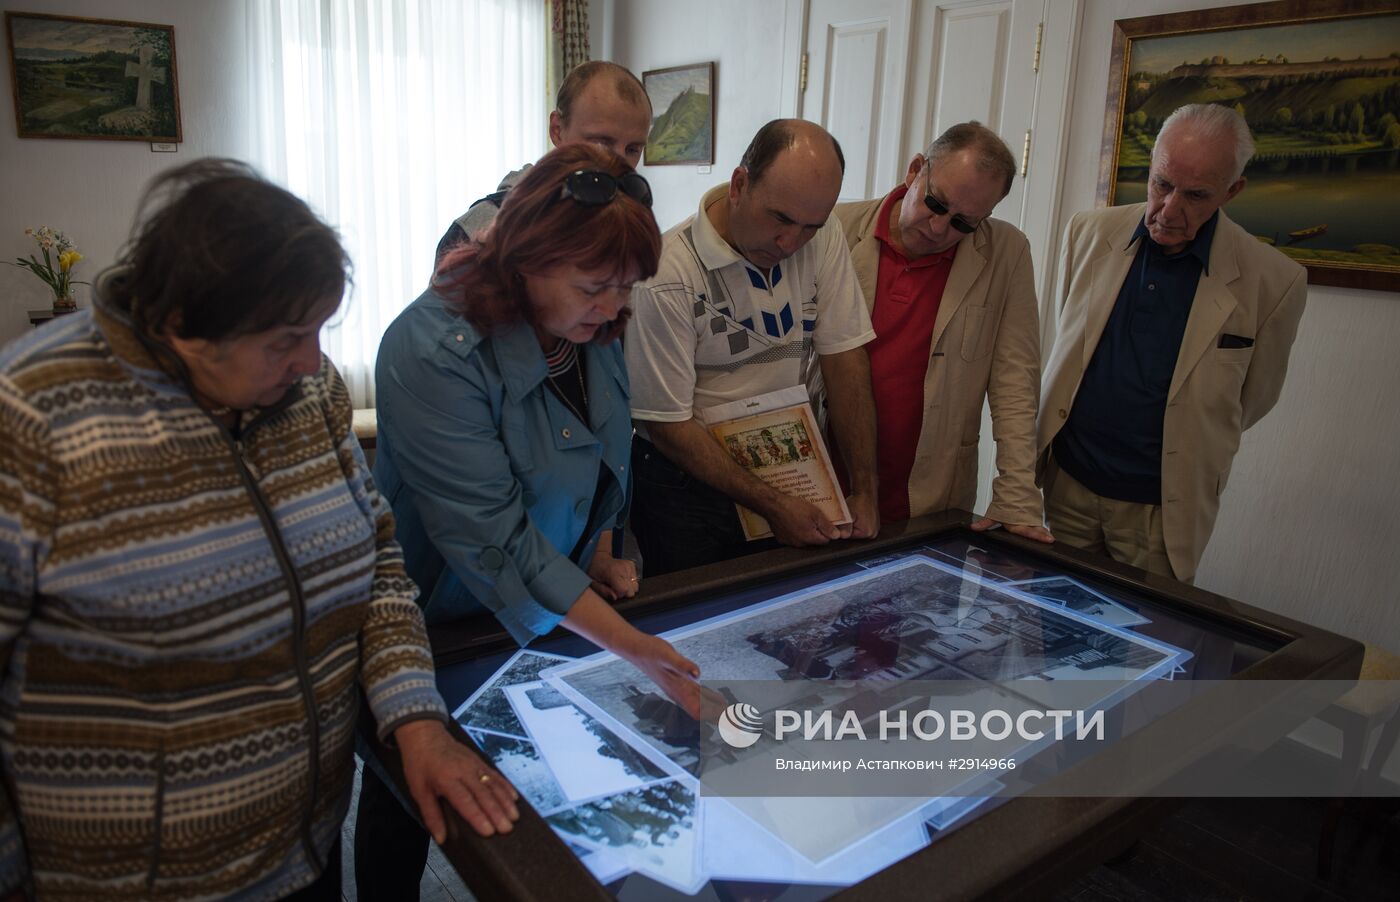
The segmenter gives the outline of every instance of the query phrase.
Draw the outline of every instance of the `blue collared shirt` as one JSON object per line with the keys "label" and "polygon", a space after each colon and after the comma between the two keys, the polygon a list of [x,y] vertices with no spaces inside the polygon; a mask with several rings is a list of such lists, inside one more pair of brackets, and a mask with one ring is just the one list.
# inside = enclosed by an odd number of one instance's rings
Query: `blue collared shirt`
{"label": "blue collared shirt", "polygon": [[1168,255],[1150,237],[1143,219],[1131,238],[1139,246],[1101,337],[1083,377],[1068,420],[1054,440],[1056,462],[1076,480],[1100,496],[1147,504],[1161,504],[1161,449],[1167,397],[1200,276],[1208,270],[1210,249],[1219,216],[1218,212],[1199,228],[1193,241],[1179,253]]}
{"label": "blue collared shirt", "polygon": [[552,630],[591,582],[577,562],[591,560],[600,533],[624,523],[629,500],[631,427],[627,378],[619,343],[587,346],[580,360],[586,374],[588,424],[583,424],[546,385],[547,366],[533,329],[522,323],[489,337],[481,336],[430,289],[404,310],[387,330],[380,347],[376,369],[378,432],[374,475],[380,491],[393,507],[408,574],[419,584],[429,624],[489,609],[521,644]]}

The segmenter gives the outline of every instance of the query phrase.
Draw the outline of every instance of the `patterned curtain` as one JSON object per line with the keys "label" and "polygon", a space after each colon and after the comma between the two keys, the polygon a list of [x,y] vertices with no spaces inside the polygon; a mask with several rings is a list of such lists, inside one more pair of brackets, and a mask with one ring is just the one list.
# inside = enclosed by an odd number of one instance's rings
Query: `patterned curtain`
{"label": "patterned curtain", "polygon": [[548,0],[550,26],[546,86],[548,92],[547,103],[552,110],[558,89],[563,80],[574,67],[590,59],[589,24],[589,0]]}

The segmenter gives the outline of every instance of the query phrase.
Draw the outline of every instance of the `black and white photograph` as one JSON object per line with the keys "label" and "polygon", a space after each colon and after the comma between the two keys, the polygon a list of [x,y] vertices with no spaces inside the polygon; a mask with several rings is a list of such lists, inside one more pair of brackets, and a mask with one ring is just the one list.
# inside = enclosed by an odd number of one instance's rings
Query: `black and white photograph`
{"label": "black and white photograph", "polygon": [[[734,615],[727,615],[666,635],[679,652],[698,663],[706,680],[753,680],[793,682],[793,702],[811,691],[811,681],[1086,679],[1123,682],[1151,679],[1170,670],[1184,652],[1163,643],[1066,613],[1059,604],[1036,600],[919,556],[800,591]],[[675,706],[661,697],[636,667],[610,655],[598,655],[552,669],[546,677],[566,694],[693,774],[699,735],[678,731]]]}
{"label": "black and white photograph", "polygon": [[538,749],[531,741],[508,736],[469,729],[468,734],[481,750],[520,793],[539,813],[546,814],[563,807],[569,802],[551,771],[540,756]]}
{"label": "black and white photograph", "polygon": [[632,790],[670,776],[596,719],[585,713],[550,684],[534,682],[506,686],[504,692],[530,737],[537,746],[568,802],[579,802]]}
{"label": "black and white photograph", "polygon": [[682,780],[671,780],[589,802],[551,815],[546,820],[564,838],[588,847],[621,853],[631,868],[685,893],[693,893],[708,879],[700,867],[698,841],[700,822],[697,794]]}
{"label": "black and white photograph", "polygon": [[631,869],[624,855],[614,850],[601,848],[588,848],[568,839],[568,834],[555,828],[570,850],[589,870],[600,883],[606,885],[631,873]]}
{"label": "black and white photograph", "polygon": [[968,572],[988,582],[996,583],[1025,580],[1046,574],[1034,568],[1025,559],[1012,556],[990,543],[982,544],[972,541],[955,539],[923,547],[920,552],[951,567]]}
{"label": "black and white photograph", "polygon": [[527,735],[502,691],[503,687],[518,683],[538,681],[541,671],[574,659],[523,650],[516,654],[493,676],[456,709],[453,716],[466,730],[488,732],[527,740]]}
{"label": "black and white photograph", "polygon": [[1064,576],[1054,576],[1006,584],[1043,600],[1063,606],[1082,615],[1116,627],[1140,626],[1152,622],[1147,617],[1072,578]]}

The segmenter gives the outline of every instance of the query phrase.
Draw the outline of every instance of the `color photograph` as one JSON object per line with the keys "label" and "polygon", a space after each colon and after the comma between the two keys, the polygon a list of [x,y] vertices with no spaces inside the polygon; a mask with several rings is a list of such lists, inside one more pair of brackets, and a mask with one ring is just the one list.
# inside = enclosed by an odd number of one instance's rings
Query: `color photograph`
{"label": "color photograph", "polygon": [[[736,406],[732,403],[705,411],[710,430],[738,465],[785,494],[797,496],[819,507],[833,523],[844,524],[852,519],[813,411],[804,391],[801,403],[731,419],[715,421]],[[771,526],[762,516],[742,505],[737,506],[745,537],[750,540],[772,535]],[[787,393],[780,392],[749,400],[756,401]]]}

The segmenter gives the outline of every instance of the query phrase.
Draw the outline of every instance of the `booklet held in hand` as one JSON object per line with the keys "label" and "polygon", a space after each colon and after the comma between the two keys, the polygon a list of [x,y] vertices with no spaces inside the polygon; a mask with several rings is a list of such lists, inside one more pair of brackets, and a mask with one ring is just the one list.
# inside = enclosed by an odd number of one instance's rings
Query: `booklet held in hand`
{"label": "booklet held in hand", "polygon": [[[834,471],[829,451],[823,440],[805,386],[789,388],[713,407],[701,412],[707,428],[740,466],[782,493],[799,497],[816,505],[837,525],[850,523],[852,518]],[[736,505],[746,539],[753,540],[773,535],[771,528],[763,517],[741,505]]]}

